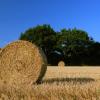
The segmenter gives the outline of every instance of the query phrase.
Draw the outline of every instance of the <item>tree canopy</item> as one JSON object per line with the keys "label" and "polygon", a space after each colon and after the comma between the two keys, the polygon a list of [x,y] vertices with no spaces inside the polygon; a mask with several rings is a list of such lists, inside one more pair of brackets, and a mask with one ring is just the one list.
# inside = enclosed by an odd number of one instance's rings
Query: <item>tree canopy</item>
{"label": "tree canopy", "polygon": [[29,29],[22,33],[21,34],[19,39],[24,40],[26,40],[36,44],[37,45],[42,48],[42,49],[46,55],[47,56],[48,64],[53,65],[57,65],[59,61],[63,60],[64,61],[66,65],[100,65],[100,61],[99,63],[100,57],[100,50],[99,52],[100,47],[100,43],[93,40],[93,38],[89,37],[88,33],[86,31],[74,28],[75,29],[63,29],[59,32],[54,31],[54,29],[49,25],[43,24],[45,25],[38,25],[35,27]]}

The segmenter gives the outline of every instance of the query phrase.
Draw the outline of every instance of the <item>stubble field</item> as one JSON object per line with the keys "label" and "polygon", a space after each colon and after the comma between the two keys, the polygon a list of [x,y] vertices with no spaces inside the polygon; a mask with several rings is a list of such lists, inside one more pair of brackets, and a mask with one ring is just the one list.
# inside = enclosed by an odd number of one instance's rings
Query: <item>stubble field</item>
{"label": "stubble field", "polygon": [[33,84],[33,86],[31,87],[28,86],[26,87],[17,88],[0,83],[0,100],[100,100],[100,67],[76,67],[62,67],[52,66],[54,67],[48,66],[47,71],[43,80],[41,83],[42,84]]}

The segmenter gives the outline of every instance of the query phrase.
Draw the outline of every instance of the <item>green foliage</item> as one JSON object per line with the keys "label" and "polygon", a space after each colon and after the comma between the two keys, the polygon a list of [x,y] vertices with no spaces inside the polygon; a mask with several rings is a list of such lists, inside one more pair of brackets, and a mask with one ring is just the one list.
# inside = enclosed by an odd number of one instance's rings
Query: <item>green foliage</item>
{"label": "green foliage", "polygon": [[43,25],[39,25],[35,27],[31,28],[27,30],[23,33],[21,33],[20,39],[23,40],[27,40],[31,42],[36,44],[37,45],[42,48],[47,57],[49,63],[51,61],[50,56],[49,58],[50,54],[54,48],[54,47],[56,44],[56,32],[52,29],[50,25],[44,25],[46,24]]}
{"label": "green foliage", "polygon": [[67,65],[82,65],[84,57],[85,54],[87,49],[90,45],[90,44],[94,42],[88,35],[87,32],[83,31],[84,30],[79,30],[75,28],[76,29],[67,29],[69,30],[63,29],[61,30],[59,38],[57,42],[57,46],[58,44],[59,46],[63,51],[65,55],[65,59],[66,59],[65,61]]}
{"label": "green foliage", "polygon": [[[55,33],[54,30],[49,26],[51,25],[44,25],[42,26],[38,25],[38,26],[28,29],[28,30],[21,34],[20,39],[28,40],[29,41],[34,43],[34,41],[37,45],[42,46],[43,44],[41,43],[45,43],[49,40],[52,41],[54,39],[52,38]],[[50,37],[51,37],[52,40],[50,40]]]}
{"label": "green foliage", "polygon": [[23,40],[27,40],[31,42],[36,44],[42,48],[47,57],[48,63],[52,65],[57,65],[60,60],[63,60],[66,64],[67,65],[100,65],[99,61],[100,59],[100,53],[99,51],[100,47],[100,43],[95,42],[92,38],[88,36],[88,33],[82,30],[76,29],[77,28],[71,29],[63,29],[59,32],[55,32],[51,26],[49,25],[43,24],[45,25],[39,25],[35,27],[31,28],[27,30],[23,33],[21,33],[20,39]]}

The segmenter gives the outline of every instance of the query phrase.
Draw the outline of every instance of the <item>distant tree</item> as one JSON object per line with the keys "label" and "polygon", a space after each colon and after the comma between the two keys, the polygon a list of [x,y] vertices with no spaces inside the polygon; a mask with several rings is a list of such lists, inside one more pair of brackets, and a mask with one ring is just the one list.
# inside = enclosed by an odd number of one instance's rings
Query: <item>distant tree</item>
{"label": "distant tree", "polygon": [[96,65],[94,66],[100,65],[100,43],[98,42],[96,42],[92,44],[91,45],[88,49],[88,58],[90,59],[86,59],[87,66],[88,65]]}
{"label": "distant tree", "polygon": [[71,29],[73,30],[69,29],[68,30],[66,29],[62,29],[60,33],[58,38],[59,38],[57,42],[57,44],[59,47],[59,48],[63,50],[65,57],[66,61],[65,59],[66,65],[81,65],[86,62],[84,60],[87,55],[86,56],[88,49],[88,48],[91,44],[92,43],[94,42],[93,39],[92,39],[88,36],[87,32],[83,31],[84,30],[79,30],[75,28],[76,29]]}
{"label": "distant tree", "polygon": [[89,37],[87,32],[75,28],[73,29],[63,29],[59,32],[55,32],[51,26],[49,25],[43,24],[45,25],[38,25],[35,27],[29,29],[22,33],[21,34],[19,39],[24,40],[26,40],[36,44],[37,45],[43,50],[46,55],[48,62],[48,64],[53,65],[58,65],[59,60],[60,61],[64,61],[66,65],[100,65],[100,43],[93,40],[93,38]]}

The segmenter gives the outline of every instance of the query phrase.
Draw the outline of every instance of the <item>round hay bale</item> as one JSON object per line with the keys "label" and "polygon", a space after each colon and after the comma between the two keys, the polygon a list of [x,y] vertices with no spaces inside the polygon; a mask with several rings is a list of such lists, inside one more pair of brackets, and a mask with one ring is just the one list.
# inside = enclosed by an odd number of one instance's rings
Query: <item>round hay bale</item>
{"label": "round hay bale", "polygon": [[20,41],[16,41],[9,44],[4,48],[2,50],[0,58],[0,79],[1,79],[6,83],[10,85],[17,86],[23,85],[22,86],[28,85],[32,85],[34,83],[39,83],[42,79],[42,78],[44,75],[46,71],[47,67],[47,61],[45,56],[41,49],[36,46],[36,45],[31,43],[27,41],[26,41],[18,40]]}
{"label": "round hay bale", "polygon": [[2,50],[0,47],[0,52],[1,54]]}
{"label": "round hay bale", "polygon": [[65,65],[64,61],[60,61],[58,64],[59,67],[64,67]]}

